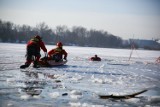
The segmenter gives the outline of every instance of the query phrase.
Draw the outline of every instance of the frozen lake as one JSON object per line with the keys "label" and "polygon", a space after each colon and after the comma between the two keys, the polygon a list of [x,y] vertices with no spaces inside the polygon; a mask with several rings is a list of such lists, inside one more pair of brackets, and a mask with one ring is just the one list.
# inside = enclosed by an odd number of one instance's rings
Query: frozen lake
{"label": "frozen lake", "polygon": [[[127,49],[120,49],[100,48],[82,47],[68,46],[64,46],[64,48],[68,53],[68,61],[66,65],[58,67],[46,68],[38,68],[36,69],[31,66],[24,70],[20,70],[19,66],[25,63],[25,51],[26,44],[22,44],[0,43],[0,107],[45,107],[109,107],[143,107],[160,106],[160,64],[155,63],[156,58],[160,56],[160,51],[137,50],[133,50],[132,56],[129,62],[128,60],[131,52],[131,50]],[[112,99],[100,99],[98,95],[123,95],[132,93],[140,91],[146,89],[149,91],[139,95],[135,98],[118,100]],[[102,62],[94,62],[88,61],[89,57],[93,56],[96,54],[102,58]],[[56,47],[51,45],[46,45],[47,49],[49,50]],[[31,91],[38,95],[31,96],[30,93]],[[44,56],[43,51],[40,55]]]}

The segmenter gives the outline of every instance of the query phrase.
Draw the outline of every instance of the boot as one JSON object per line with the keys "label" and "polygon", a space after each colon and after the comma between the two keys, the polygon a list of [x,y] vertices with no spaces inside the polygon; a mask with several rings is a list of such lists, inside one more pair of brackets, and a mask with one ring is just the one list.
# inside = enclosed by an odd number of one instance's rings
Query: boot
{"label": "boot", "polygon": [[21,67],[19,68],[24,69],[30,66],[27,64],[24,65],[19,66]]}
{"label": "boot", "polygon": [[33,67],[35,68],[39,68],[40,67],[37,62],[38,61],[34,61],[34,63]]}
{"label": "boot", "polygon": [[25,64],[20,66],[21,69],[25,69],[25,68],[29,67],[32,61],[33,60],[26,60]]}

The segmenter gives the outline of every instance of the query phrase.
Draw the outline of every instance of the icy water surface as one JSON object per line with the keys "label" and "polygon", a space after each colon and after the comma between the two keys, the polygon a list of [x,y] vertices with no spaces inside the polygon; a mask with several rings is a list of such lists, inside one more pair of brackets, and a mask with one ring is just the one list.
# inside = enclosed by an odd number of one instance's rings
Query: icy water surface
{"label": "icy water surface", "polygon": [[[64,47],[68,54],[68,61],[66,65],[58,67],[46,68],[38,68],[36,69],[31,66],[24,70],[20,70],[19,66],[24,63],[25,59],[25,44],[18,44],[0,43],[0,103],[0,107],[51,107],[138,107],[145,107],[160,106],[160,64],[155,64],[155,59],[160,55],[160,51],[134,50],[130,62],[128,60],[131,50],[99,48],[79,47],[72,47],[66,46]],[[129,94],[140,91],[146,89],[149,91],[139,95],[135,98],[127,99],[100,99],[98,95],[122,95]],[[102,58],[102,62],[92,62],[88,60],[88,58],[95,55],[96,54]],[[48,51],[56,46],[47,45]],[[42,54],[43,57],[43,51]]]}

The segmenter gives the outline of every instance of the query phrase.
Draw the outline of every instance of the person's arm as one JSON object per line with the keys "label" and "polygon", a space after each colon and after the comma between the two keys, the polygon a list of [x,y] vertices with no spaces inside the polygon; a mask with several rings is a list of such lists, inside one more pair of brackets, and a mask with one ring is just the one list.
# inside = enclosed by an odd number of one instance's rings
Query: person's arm
{"label": "person's arm", "polygon": [[45,52],[47,52],[47,50],[45,46],[43,41],[41,41],[40,44],[41,49]]}
{"label": "person's arm", "polygon": [[94,57],[92,57],[90,58],[88,59],[92,61],[94,60]]}
{"label": "person's arm", "polygon": [[67,56],[69,54],[64,50],[63,49],[64,59],[67,60]]}
{"label": "person's arm", "polygon": [[54,54],[55,50],[54,52],[54,49],[50,50],[48,53],[49,57],[53,56],[51,55]]}

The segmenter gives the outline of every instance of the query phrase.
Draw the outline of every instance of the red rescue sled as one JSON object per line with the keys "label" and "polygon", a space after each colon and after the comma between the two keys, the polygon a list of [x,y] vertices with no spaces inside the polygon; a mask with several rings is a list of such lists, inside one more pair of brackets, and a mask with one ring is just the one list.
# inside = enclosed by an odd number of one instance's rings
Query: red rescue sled
{"label": "red rescue sled", "polygon": [[61,66],[67,63],[67,60],[63,60],[58,62],[53,61],[55,60],[50,60],[44,61],[46,60],[40,60],[39,63],[40,66],[43,67],[48,67]]}

